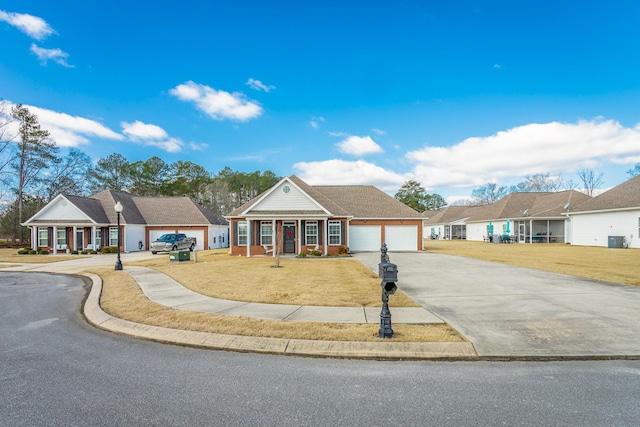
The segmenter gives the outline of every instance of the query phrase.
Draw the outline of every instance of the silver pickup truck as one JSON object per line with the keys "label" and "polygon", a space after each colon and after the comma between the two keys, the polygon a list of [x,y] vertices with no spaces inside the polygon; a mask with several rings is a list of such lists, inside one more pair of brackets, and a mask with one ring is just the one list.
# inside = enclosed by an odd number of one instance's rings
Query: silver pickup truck
{"label": "silver pickup truck", "polygon": [[196,238],[188,237],[182,233],[169,233],[161,236],[155,241],[151,243],[151,251],[153,255],[159,252],[166,252],[182,250],[187,250],[193,251],[196,246]]}

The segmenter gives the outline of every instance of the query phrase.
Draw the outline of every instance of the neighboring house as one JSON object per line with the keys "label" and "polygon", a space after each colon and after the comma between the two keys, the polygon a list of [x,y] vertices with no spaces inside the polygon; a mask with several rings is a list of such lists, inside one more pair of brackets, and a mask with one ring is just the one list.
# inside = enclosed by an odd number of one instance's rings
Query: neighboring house
{"label": "neighboring house", "polygon": [[336,254],[346,251],[379,251],[382,243],[386,243],[390,251],[419,250],[423,249],[422,228],[422,218],[419,213],[373,186],[310,186],[295,175],[283,179],[269,190],[246,203],[226,216],[230,223],[231,238],[230,254],[252,256],[257,255],[296,254],[318,249],[322,254]]}
{"label": "neighboring house", "polygon": [[640,248],[640,187],[640,175],[639,175],[597,196],[566,213],[571,220],[572,234],[572,244],[582,246],[627,247]]}
{"label": "neighboring house", "polygon": [[121,250],[125,252],[148,250],[150,243],[164,233],[183,233],[196,238],[197,249],[206,249],[228,247],[229,237],[229,227],[227,221],[194,202],[189,197],[138,197],[127,193],[106,190],[89,197],[85,197],[58,195],[35,215],[21,225],[31,227],[31,242],[34,249],[41,247],[48,248],[55,253],[59,251],[97,249],[107,246],[117,246],[118,237],[117,216],[114,207],[118,201],[122,204],[123,210],[120,216],[121,236]]}
{"label": "neighboring house", "polygon": [[422,216],[427,219],[423,223],[425,237],[433,239],[466,239],[466,226],[465,221],[467,217],[466,213],[470,208],[467,206],[450,206],[441,210],[435,211],[425,211]]}
{"label": "neighboring house", "polygon": [[576,190],[568,190],[558,192],[517,192],[511,193],[493,204],[467,207],[453,206],[437,213],[430,212],[424,223],[425,230],[437,230],[440,238],[463,239],[479,241],[488,240],[499,242],[506,235],[511,241],[526,243],[571,243],[571,234],[570,219],[564,214],[573,207],[583,203],[592,198]]}

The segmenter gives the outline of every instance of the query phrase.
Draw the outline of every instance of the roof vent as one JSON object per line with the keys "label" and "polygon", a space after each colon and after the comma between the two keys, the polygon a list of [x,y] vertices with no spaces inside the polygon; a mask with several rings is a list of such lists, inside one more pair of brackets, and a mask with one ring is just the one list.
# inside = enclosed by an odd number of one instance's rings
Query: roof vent
{"label": "roof vent", "polygon": [[527,209],[523,212],[523,216],[528,216],[528,214],[529,210]]}

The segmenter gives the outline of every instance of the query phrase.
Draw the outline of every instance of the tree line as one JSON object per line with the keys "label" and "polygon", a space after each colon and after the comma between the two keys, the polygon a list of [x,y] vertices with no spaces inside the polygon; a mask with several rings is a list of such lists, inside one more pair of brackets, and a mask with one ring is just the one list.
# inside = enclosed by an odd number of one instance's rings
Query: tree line
{"label": "tree line", "polygon": [[114,153],[100,159],[94,164],[87,154],[76,148],[69,149],[63,154],[47,130],[41,128],[36,115],[19,103],[7,111],[6,104],[0,104],[0,237],[22,242],[29,239],[28,231],[19,225],[43,207],[58,194],[88,196],[107,189],[126,192],[139,196],[187,196],[219,215],[224,215],[275,185],[282,178],[270,171],[240,172],[226,167],[214,175],[198,164],[188,161],[179,161],[168,163],[156,156],[143,161],[130,161],[120,154]]}

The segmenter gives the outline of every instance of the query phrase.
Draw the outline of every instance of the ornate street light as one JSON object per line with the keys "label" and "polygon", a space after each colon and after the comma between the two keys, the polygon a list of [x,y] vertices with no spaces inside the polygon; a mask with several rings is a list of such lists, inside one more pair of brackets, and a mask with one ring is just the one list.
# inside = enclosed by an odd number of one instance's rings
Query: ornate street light
{"label": "ornate street light", "polygon": [[117,214],[117,260],[115,266],[115,270],[122,270],[123,268],[120,257],[121,234],[120,231],[120,215],[123,210],[123,205],[118,201],[114,208],[114,209]]}

